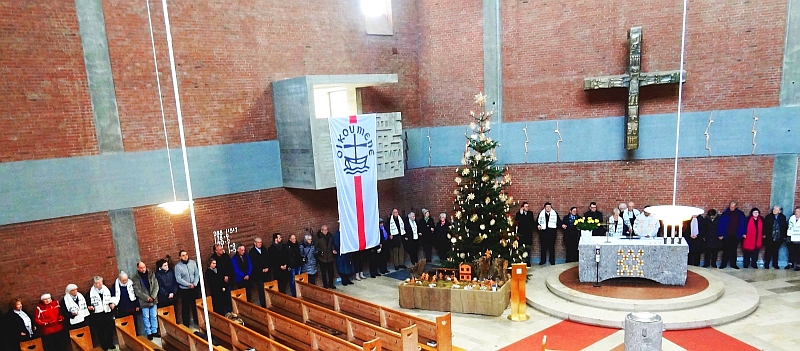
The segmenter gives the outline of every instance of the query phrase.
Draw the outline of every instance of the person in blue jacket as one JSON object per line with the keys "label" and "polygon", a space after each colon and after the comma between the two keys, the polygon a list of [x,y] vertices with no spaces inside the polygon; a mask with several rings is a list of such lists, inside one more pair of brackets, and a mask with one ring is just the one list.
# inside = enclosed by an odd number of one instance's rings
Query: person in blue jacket
{"label": "person in blue jacket", "polygon": [[244,288],[249,295],[252,284],[251,280],[252,268],[252,263],[248,254],[246,253],[245,246],[240,244],[237,248],[236,252],[231,259],[237,288]]}
{"label": "person in blue jacket", "polygon": [[341,242],[339,229],[333,235],[333,244],[336,251],[336,264],[337,270],[342,282],[343,287],[344,286],[353,284],[351,277],[354,271],[352,260],[351,253],[341,254],[341,248],[340,244]]}
{"label": "person in blue jacket", "polygon": [[718,237],[723,241],[723,254],[720,269],[726,268],[728,264],[735,269],[740,269],[737,265],[737,252],[740,242],[746,231],[747,221],[747,217],[742,211],[738,209],[737,202],[732,201],[727,209],[720,216],[717,228]]}

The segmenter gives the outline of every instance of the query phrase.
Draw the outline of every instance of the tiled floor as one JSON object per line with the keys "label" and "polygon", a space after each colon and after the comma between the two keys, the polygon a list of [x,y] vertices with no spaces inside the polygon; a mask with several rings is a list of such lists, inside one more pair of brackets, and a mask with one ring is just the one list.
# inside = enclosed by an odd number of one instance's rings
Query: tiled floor
{"label": "tiled floor", "polygon": [[[720,326],[715,329],[762,350],[800,350],[800,333],[797,328],[800,323],[800,272],[785,270],[744,269],[736,270],[729,268],[720,271],[748,281],[757,288],[762,298],[759,308],[749,316],[741,320]],[[508,309],[502,317],[490,317],[460,314],[453,314],[454,345],[470,350],[495,350],[508,345],[558,323],[560,320],[543,314],[529,307],[527,311],[531,318],[523,322],[512,322],[507,319]],[[385,277],[368,278],[348,287],[337,286],[339,291],[369,300],[382,305],[399,309],[397,291],[398,280]],[[621,336],[615,333],[612,340],[606,340],[605,344],[600,340],[587,349],[602,350],[604,345],[619,346],[616,342]],[[405,310],[410,313],[432,319],[441,313],[416,310]]]}

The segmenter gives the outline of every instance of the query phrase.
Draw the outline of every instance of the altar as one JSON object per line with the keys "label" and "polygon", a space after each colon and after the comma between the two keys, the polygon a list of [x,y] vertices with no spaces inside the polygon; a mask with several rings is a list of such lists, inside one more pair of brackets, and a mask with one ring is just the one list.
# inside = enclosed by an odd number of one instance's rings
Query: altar
{"label": "altar", "polygon": [[[663,238],[643,238],[637,239],[611,238],[601,237],[584,236],[579,240],[579,282],[592,282],[624,277],[635,277],[649,279],[667,285],[684,285],[687,277],[687,264],[688,246],[686,242],[677,238],[667,238],[666,244]],[[596,249],[599,249],[599,268],[596,262]]]}

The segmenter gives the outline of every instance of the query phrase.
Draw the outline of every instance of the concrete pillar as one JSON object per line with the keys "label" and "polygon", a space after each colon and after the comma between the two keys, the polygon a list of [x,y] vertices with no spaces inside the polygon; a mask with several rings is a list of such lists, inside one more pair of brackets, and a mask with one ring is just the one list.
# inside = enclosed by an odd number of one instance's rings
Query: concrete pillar
{"label": "concrete pillar", "polygon": [[[771,190],[770,207],[762,210],[762,215],[769,215],[771,212],[771,207],[776,205],[783,207],[783,212],[787,219],[791,216],[794,206],[794,198],[796,186],[798,170],[798,154],[779,154],[774,156],[773,169],[773,173]],[[788,262],[788,250],[784,244],[779,251],[779,261],[784,262]]]}
{"label": "concrete pillar", "polygon": [[[101,0],[77,0],[75,1],[91,102],[96,130],[98,149],[101,154],[124,152],[123,142],[117,105],[106,31]],[[133,212],[131,208],[108,211],[118,266],[118,270],[123,270],[132,275],[135,271],[137,262],[141,259]]]}
{"label": "concrete pillar", "polygon": [[87,76],[89,90],[96,130],[98,146],[100,153],[117,152],[123,152],[123,144],[112,73],[102,6],[102,0],[75,0],[76,8]]}
{"label": "concrete pillar", "polygon": [[138,242],[138,238],[132,209],[126,209],[112,210],[108,212],[111,224],[113,242],[114,242],[115,253],[117,258],[118,270],[123,270],[131,275],[136,272],[136,265],[140,259],[140,254]]}
{"label": "concrete pillar", "polygon": [[786,34],[784,51],[781,88],[780,93],[780,106],[796,106],[800,105],[800,0],[788,0],[787,7],[787,13]]}
{"label": "concrete pillar", "polygon": [[501,0],[483,0],[483,40],[484,62],[484,90],[487,97],[487,110],[493,110],[494,113],[490,120],[493,124],[501,122],[503,113],[502,106],[503,99],[502,94],[502,26],[500,6]]}

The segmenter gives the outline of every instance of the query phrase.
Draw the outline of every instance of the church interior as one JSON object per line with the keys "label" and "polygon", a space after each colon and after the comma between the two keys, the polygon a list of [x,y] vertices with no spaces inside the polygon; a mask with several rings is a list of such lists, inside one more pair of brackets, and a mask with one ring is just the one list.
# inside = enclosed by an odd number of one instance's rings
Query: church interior
{"label": "church interior", "polygon": [[[13,313],[5,302],[18,298],[31,317],[43,292],[60,301],[68,284],[89,292],[97,275],[111,284],[121,271],[135,273],[140,260],[154,270],[159,259],[177,260],[182,249],[193,259],[208,259],[217,243],[233,253],[239,243],[251,248],[254,237],[296,234],[316,233],[324,225],[336,231],[340,218],[327,123],[329,117],[377,113],[378,213],[385,219],[397,208],[403,216],[426,209],[453,219],[456,170],[462,165],[477,95],[486,94],[485,109],[491,111],[489,136],[498,142],[495,161],[508,171],[511,214],[525,201],[537,215],[546,202],[562,217],[575,205],[582,215],[592,202],[608,217],[620,203],[635,202],[636,207],[676,204],[723,212],[733,200],[745,214],[758,207],[765,216],[777,205],[788,219],[800,203],[800,0],[682,0],[632,1],[608,0],[414,0],[243,1],[111,0],[3,0],[0,9],[0,87],[0,242],[8,252],[0,267],[0,311]],[[796,350],[800,344],[800,272],[783,268],[793,260],[786,244],[779,248],[779,270],[757,256],[756,269],[684,267],[697,291],[671,296],[668,288],[653,288],[642,304],[624,302],[637,287],[600,287],[618,299],[599,296],[590,284],[577,294],[562,272],[577,272],[577,263],[568,263],[563,230],[555,238],[555,265],[539,265],[540,239],[534,230],[524,292],[528,320],[511,322],[511,306],[500,316],[452,313],[452,350],[623,350],[628,341],[622,324],[628,312],[650,309],[664,318],[662,350]],[[344,302],[350,296],[433,322],[445,312],[399,307],[398,286],[406,276],[385,276],[336,287]],[[190,209],[173,215],[159,204],[191,200]],[[133,340],[123,348],[149,349]],[[279,315],[263,327],[284,323]],[[233,298],[240,311],[251,307]],[[303,348],[277,345],[269,350]],[[265,345],[273,338],[257,336]]]}

